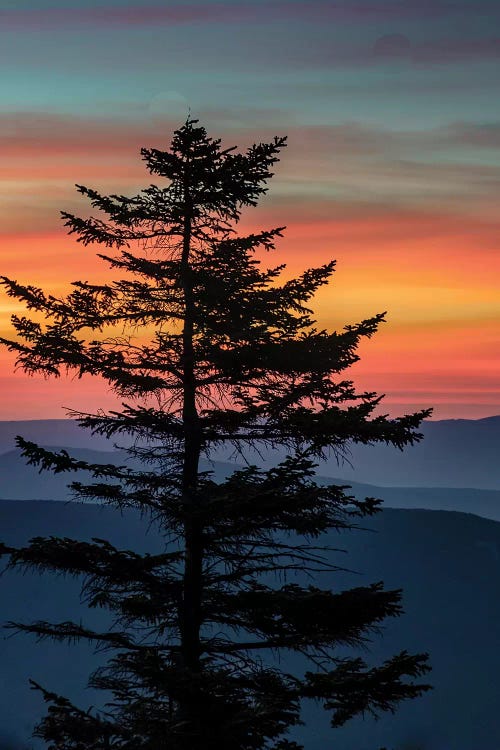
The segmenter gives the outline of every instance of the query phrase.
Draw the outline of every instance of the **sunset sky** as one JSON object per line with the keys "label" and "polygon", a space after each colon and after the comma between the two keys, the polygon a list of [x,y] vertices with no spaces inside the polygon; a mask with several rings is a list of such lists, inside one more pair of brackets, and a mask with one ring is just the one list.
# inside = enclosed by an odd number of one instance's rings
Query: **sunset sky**
{"label": "sunset sky", "polygon": [[[287,262],[289,274],[337,258],[335,281],[318,295],[315,307],[321,325],[335,329],[387,309],[387,323],[361,350],[362,360],[350,372],[358,386],[386,394],[385,411],[394,415],[434,405],[434,418],[477,418],[500,413],[500,5],[497,0],[360,0],[327,1],[257,0],[188,3],[102,0],[2,0],[0,14],[0,55],[2,74],[0,109],[0,274],[59,293],[74,279],[99,280],[104,268],[92,247],[85,248],[66,237],[58,211],[85,212],[88,206],[73,188],[79,182],[106,192],[133,194],[151,182],[138,153],[141,146],[167,148],[173,131],[191,111],[213,136],[242,147],[286,133],[290,141],[259,208],[245,214],[243,229],[288,226],[276,252],[276,262]],[[90,409],[111,403],[101,382],[29,379],[13,371],[13,359],[0,349],[0,419],[65,417],[63,406]],[[21,310],[2,292],[0,296],[0,335],[8,334],[10,313]]]}

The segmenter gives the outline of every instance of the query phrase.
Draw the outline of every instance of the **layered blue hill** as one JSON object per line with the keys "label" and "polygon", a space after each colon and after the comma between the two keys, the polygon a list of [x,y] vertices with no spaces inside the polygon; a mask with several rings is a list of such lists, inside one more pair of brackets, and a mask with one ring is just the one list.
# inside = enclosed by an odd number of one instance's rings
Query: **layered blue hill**
{"label": "layered blue hill", "polygon": [[[452,510],[475,514],[494,520],[500,521],[500,490],[491,490],[471,488],[437,487],[384,487],[362,483],[340,477],[333,478],[319,477],[319,481],[341,484],[350,484],[352,493],[360,500],[368,496],[381,498],[387,507],[412,508],[424,508],[436,510]],[[19,450],[14,450],[0,455],[0,499],[23,500],[54,500],[65,501],[72,498],[67,486],[72,480],[90,481],[90,476],[84,472],[73,474],[67,473],[55,475],[49,472],[40,473],[36,467],[27,465]],[[132,467],[137,464],[130,461],[124,452],[97,451],[86,448],[68,449],[75,458],[95,463],[115,463]],[[204,461],[201,467],[205,470],[212,470],[219,481],[236,469],[236,464]]]}
{"label": "layered blue hill", "polygon": [[[357,720],[331,733],[327,722],[313,705],[305,707],[309,725],[302,730],[308,750],[322,750],[330,746],[340,750],[375,750],[384,746],[392,750],[499,750],[500,728],[496,711],[500,700],[498,632],[500,617],[500,524],[476,516],[451,512],[389,509],[365,524],[372,530],[354,532],[331,539],[333,546],[345,548],[350,554],[339,553],[334,561],[359,572],[338,574],[329,582],[336,588],[383,580],[387,587],[404,588],[405,617],[388,622],[382,640],[376,638],[365,658],[378,660],[405,648],[415,652],[429,651],[434,670],[430,678],[435,687],[431,694],[407,704],[394,716],[385,716],[378,722]],[[42,701],[27,687],[28,676],[50,688],[68,695],[85,708],[99,704],[98,696],[85,690],[86,677],[99,658],[87,647],[35,642],[27,635],[0,639],[0,749],[29,747],[30,727],[43,712]],[[157,550],[162,541],[131,512],[123,516],[109,508],[41,501],[31,502],[1,501],[0,506],[0,537],[12,544],[21,544],[33,536],[54,534],[82,539],[101,536],[124,548]],[[78,583],[56,577],[7,573],[0,578],[0,596],[3,620],[70,619],[93,621],[79,599]]]}
{"label": "layered blue hill", "polygon": [[[382,486],[469,488],[500,490],[500,415],[478,420],[457,420],[425,421],[419,431],[425,436],[421,442],[400,450],[391,446],[381,445],[368,446],[358,445],[348,446],[343,456],[331,456],[319,465],[318,474]],[[248,456],[254,463],[275,462],[279,457],[280,453],[261,449]],[[226,460],[226,454],[220,450],[216,458]]]}
{"label": "layered blue hill", "polygon": [[[476,420],[456,420],[426,421],[421,428],[425,438],[422,442],[402,451],[388,446],[353,446],[352,451],[339,461],[333,456],[319,467],[318,474],[382,486],[469,488],[500,490],[500,415]],[[113,450],[113,443],[102,437],[92,436],[70,420],[36,420],[28,421],[0,422],[0,454],[15,449],[14,437],[19,434],[42,445],[55,445],[102,450]],[[251,459],[256,463],[262,463],[262,456],[270,461],[277,461],[279,454],[266,454],[265,450],[262,455],[255,454]],[[213,457],[221,461],[227,461],[229,456],[222,452]]]}

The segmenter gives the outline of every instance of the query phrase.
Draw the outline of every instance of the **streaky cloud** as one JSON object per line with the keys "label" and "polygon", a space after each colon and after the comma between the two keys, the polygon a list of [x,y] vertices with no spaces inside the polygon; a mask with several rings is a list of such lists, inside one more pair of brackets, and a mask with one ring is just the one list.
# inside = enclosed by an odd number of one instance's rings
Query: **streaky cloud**
{"label": "streaky cloud", "polygon": [[327,0],[298,1],[276,0],[269,2],[252,2],[246,0],[240,3],[213,2],[182,4],[132,4],[112,7],[103,5],[43,8],[36,4],[24,9],[10,8],[0,11],[0,27],[55,27],[85,24],[99,25],[142,26],[161,24],[218,23],[234,23],[242,20],[264,22],[271,20],[296,19],[334,21],[349,23],[358,23],[396,19],[421,19],[446,17],[464,13],[495,12],[495,6],[487,2],[445,2],[437,0],[409,0],[386,2],[375,1],[353,2],[346,0],[331,3]]}

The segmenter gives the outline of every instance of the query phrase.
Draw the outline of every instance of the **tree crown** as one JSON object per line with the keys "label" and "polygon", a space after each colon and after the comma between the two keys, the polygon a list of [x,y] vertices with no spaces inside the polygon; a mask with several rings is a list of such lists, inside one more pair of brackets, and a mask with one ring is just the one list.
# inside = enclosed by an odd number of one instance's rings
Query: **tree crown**
{"label": "tree crown", "polygon": [[[17,339],[1,341],[15,352],[24,371],[59,376],[64,369],[104,377],[124,402],[121,410],[95,414],[71,413],[81,425],[111,438],[125,435],[132,439],[127,452],[139,465],[90,464],[18,439],[29,461],[54,472],[90,471],[94,481],[70,485],[76,498],[138,508],[153,516],[168,542],[162,555],[145,555],[118,549],[105,540],[35,539],[24,549],[3,548],[11,564],[84,576],[88,606],[108,608],[116,620],[106,633],[73,623],[16,625],[45,638],[88,639],[112,648],[115,656],[91,677],[91,684],[114,693],[109,715],[88,714],[41,688],[51,707],[38,732],[58,749],[79,750],[104,747],[181,750],[202,747],[245,750],[299,748],[282,737],[300,718],[300,702],[307,697],[322,701],[336,727],[359,713],[391,709],[402,699],[418,695],[427,687],[410,681],[426,672],[425,657],[404,652],[378,667],[368,668],[362,660],[339,655],[339,648],[362,645],[383,619],[400,614],[400,591],[385,591],[380,583],[341,592],[320,588],[303,577],[335,574],[336,567],[325,534],[356,527],[358,519],[378,510],[379,499],[355,500],[344,486],[318,484],[313,477],[316,463],[329,449],[341,454],[352,441],[365,444],[384,442],[402,447],[419,439],[418,427],[428,410],[394,419],[372,415],[380,400],[376,393],[360,392],[340,374],[356,361],[358,342],[376,331],[383,313],[334,333],[317,327],[309,304],[316,291],[332,277],[334,261],[282,281],[283,266],[263,270],[257,252],[272,250],[284,227],[239,237],[234,230],[243,209],[257,204],[287,139],[252,146],[244,153],[224,148],[191,118],[175,134],[169,151],[141,150],[150,173],[167,181],[166,188],[151,184],[135,197],[106,196],[79,184],[78,189],[101,215],[84,219],[63,212],[65,223],[84,245],[96,243],[109,249],[99,256],[123,276],[102,286],[76,280],[72,293],[61,299],[3,277],[5,290],[45,318],[45,325],[26,317],[13,316]],[[284,448],[286,456],[274,468],[240,467],[224,480],[200,468],[200,458],[221,445],[231,445],[243,456],[248,446]],[[298,655],[310,666],[292,674],[272,660],[281,651]]]}

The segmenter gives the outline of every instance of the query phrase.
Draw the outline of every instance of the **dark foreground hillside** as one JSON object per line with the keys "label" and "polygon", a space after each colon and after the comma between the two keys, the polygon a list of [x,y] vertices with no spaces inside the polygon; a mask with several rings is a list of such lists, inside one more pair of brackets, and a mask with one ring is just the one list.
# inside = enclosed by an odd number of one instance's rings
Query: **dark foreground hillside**
{"label": "dark foreground hillside", "polygon": [[[387,626],[384,639],[374,641],[373,656],[379,658],[405,648],[414,651],[430,650],[434,670],[430,678],[436,687],[433,692],[404,706],[395,716],[386,716],[378,722],[357,721],[331,732],[315,706],[306,706],[307,725],[300,732],[309,750],[375,750],[384,746],[391,750],[497,750],[500,745],[500,723],[497,718],[500,695],[500,653],[497,647],[500,616],[500,524],[471,515],[451,512],[388,509],[368,523],[372,531],[361,531],[331,540],[335,546],[349,549],[349,555],[339,555],[337,562],[363,573],[337,574],[333,585],[358,585],[362,582],[384,580],[388,587],[404,587],[406,615]],[[86,676],[98,659],[88,647],[35,642],[27,636],[16,636],[0,640],[0,750],[31,747],[30,728],[43,711],[39,695],[29,690],[27,682],[29,675],[49,688],[72,696],[83,708],[98,703],[98,696],[84,689]],[[32,502],[0,501],[0,539],[18,545],[33,536],[53,534],[78,538],[104,537],[121,547],[157,549],[162,542],[154,533],[145,534],[137,516],[123,516],[107,508],[42,501]],[[0,580],[1,619],[88,619],[85,608],[79,605],[78,587],[72,580],[7,573]]]}

